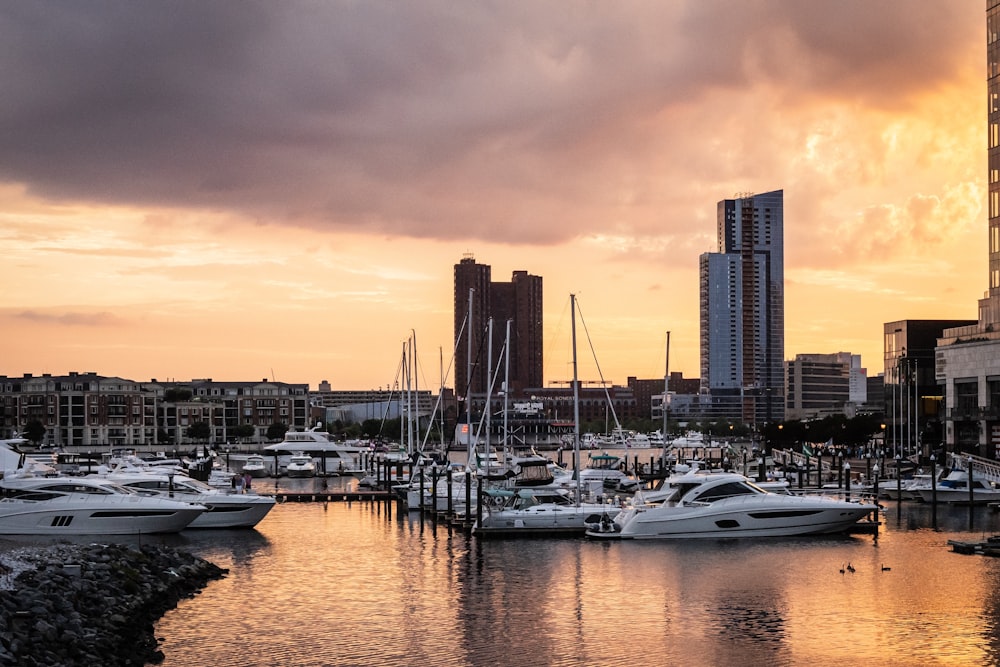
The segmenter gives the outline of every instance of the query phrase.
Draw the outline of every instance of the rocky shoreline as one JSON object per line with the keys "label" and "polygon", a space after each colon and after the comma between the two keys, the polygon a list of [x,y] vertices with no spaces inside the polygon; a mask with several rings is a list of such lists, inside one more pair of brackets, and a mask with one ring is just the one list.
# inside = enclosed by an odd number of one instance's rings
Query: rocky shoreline
{"label": "rocky shoreline", "polygon": [[154,633],[154,623],[182,599],[196,595],[209,581],[224,577],[228,572],[205,560],[170,547],[150,545],[135,547],[112,544],[60,544],[40,547],[28,547],[4,553],[0,559],[0,665],[31,667],[77,666],[136,667],[163,661]]}

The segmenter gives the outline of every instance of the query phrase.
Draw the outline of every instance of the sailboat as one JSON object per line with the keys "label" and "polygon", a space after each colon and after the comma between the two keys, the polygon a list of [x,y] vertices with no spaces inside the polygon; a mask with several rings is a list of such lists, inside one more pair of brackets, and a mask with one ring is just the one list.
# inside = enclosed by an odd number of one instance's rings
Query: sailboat
{"label": "sailboat", "polygon": [[[590,524],[612,521],[620,510],[620,506],[611,503],[595,502],[589,503],[581,502],[581,481],[577,475],[575,490],[546,487],[513,489],[503,486],[484,490],[477,522],[473,529],[474,534],[481,536],[525,536],[536,535],[545,536],[561,534],[583,535]],[[574,460],[579,461],[580,452],[579,411],[579,389],[576,353],[576,330],[575,295],[570,294],[573,347],[574,429]]]}

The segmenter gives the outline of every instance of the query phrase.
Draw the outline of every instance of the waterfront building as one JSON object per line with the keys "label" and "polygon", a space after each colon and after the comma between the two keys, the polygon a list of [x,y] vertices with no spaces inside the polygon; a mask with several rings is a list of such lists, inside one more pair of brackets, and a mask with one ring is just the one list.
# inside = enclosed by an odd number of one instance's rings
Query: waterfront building
{"label": "waterfront building", "polygon": [[106,377],[93,372],[71,372],[66,375],[44,374],[40,376],[26,374],[21,377],[0,376],[0,438],[12,437],[23,431],[27,424],[37,421],[46,428],[44,443],[51,445],[89,445],[97,443],[115,445],[138,442],[156,443],[158,400],[156,394],[138,382],[117,377]]}
{"label": "waterfront building", "polygon": [[749,195],[717,202],[718,252],[701,254],[700,261],[700,356],[702,392],[702,412],[706,418],[727,418],[757,425],[784,419],[784,372],[783,190]]}
{"label": "waterfront building", "polygon": [[[339,421],[346,423],[361,423],[367,420],[395,420],[407,413],[407,404],[412,406],[412,412],[424,428],[433,414],[435,422],[440,422],[443,412],[450,425],[444,430],[449,433],[454,427],[455,400],[453,392],[447,387],[441,391],[440,404],[437,395],[428,390],[420,389],[407,392],[397,387],[382,387],[366,390],[333,390],[329,382],[325,380],[320,382],[316,391],[310,393],[313,420],[328,423]],[[395,434],[386,434],[391,438]]]}
{"label": "waterfront building", "polygon": [[884,418],[886,444],[896,453],[910,454],[917,453],[930,454],[930,449],[942,442],[942,414],[944,410],[945,387],[936,379],[935,360],[937,341],[948,330],[977,324],[975,320],[900,320],[884,324]]}
{"label": "waterfront building", "polygon": [[[491,266],[477,263],[472,255],[466,255],[454,268],[454,328],[456,345],[455,374],[455,393],[460,397],[487,393],[489,386],[489,368],[496,369],[501,362],[506,333],[506,321],[511,320],[510,387],[512,394],[521,395],[526,387],[543,386],[543,307],[542,278],[521,270],[513,271],[511,282],[494,282],[491,278]],[[470,325],[472,346],[470,355],[468,330],[461,330],[469,312],[469,293],[471,288],[472,292]],[[494,321],[492,343],[486,339],[490,319]],[[487,352],[492,349],[492,363],[487,358]]]}
{"label": "waterfront building", "polygon": [[825,354],[797,354],[794,360],[785,361],[786,379],[785,395],[786,399],[785,418],[803,420],[840,414],[853,418],[858,406],[867,401],[866,370],[861,365],[860,356],[846,352]]}
{"label": "waterfront building", "polygon": [[988,257],[987,292],[978,305],[978,319],[972,324],[946,329],[937,342],[935,364],[936,382],[943,386],[946,401],[944,441],[949,450],[974,452],[984,456],[994,457],[1000,444],[1000,0],[987,0],[987,112],[988,202],[987,249]]}
{"label": "waterfront building", "polygon": [[218,382],[211,379],[197,379],[189,381],[141,382],[89,372],[71,372],[62,376],[26,374],[19,378],[0,377],[0,437],[10,437],[22,431],[30,421],[39,421],[46,429],[43,444],[60,447],[70,446],[79,447],[177,445],[194,442],[187,434],[187,429],[197,423],[208,424],[210,433],[207,444],[223,444],[234,440],[230,430],[239,425],[253,426],[254,434],[248,439],[264,443],[268,427],[277,422],[301,430],[309,425],[308,385],[275,382],[264,379],[258,382]]}

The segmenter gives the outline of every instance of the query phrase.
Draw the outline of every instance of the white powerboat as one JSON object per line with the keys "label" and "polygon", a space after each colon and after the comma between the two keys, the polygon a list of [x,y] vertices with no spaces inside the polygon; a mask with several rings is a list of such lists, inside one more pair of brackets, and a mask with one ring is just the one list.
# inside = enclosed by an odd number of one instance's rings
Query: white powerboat
{"label": "white powerboat", "polygon": [[153,496],[187,502],[204,507],[205,511],[189,524],[188,528],[248,528],[256,526],[268,513],[275,504],[274,498],[250,493],[234,493],[218,489],[190,477],[137,470],[107,472],[107,479],[145,496]]}
{"label": "white powerboat", "polygon": [[593,524],[587,532],[588,536],[639,539],[733,538],[788,536],[845,532],[861,519],[877,511],[877,505],[814,495],[800,496],[767,492],[745,477],[735,473],[690,473],[669,480],[672,493],[658,493],[655,500],[646,499],[642,491],[638,492],[631,505],[620,512],[614,521],[603,525]]}
{"label": "white powerboat", "polygon": [[127,535],[180,532],[205,511],[205,506],[166,498],[143,496],[105,479],[81,477],[42,477],[23,471],[19,474],[6,474],[0,483],[0,535]]}
{"label": "white powerboat", "polygon": [[[937,482],[936,489],[930,484],[915,489],[910,492],[915,493],[925,502],[940,502],[956,504],[970,504],[970,487],[968,471],[961,469],[952,469],[945,477]],[[1000,501],[1000,490],[992,483],[980,477],[974,476],[972,480],[971,497],[971,504],[983,504],[991,502]]]}
{"label": "white powerboat", "polygon": [[259,478],[266,477],[269,471],[268,470],[263,456],[255,454],[250,454],[247,458],[242,467],[242,472],[250,474],[252,478]]}
{"label": "white powerboat", "polygon": [[626,463],[620,456],[605,453],[596,455],[590,455],[588,463],[580,472],[579,476],[582,484],[589,489],[596,485],[610,490],[624,492],[633,492],[639,487],[639,481],[629,476],[622,469]]}
{"label": "white powerboat", "polygon": [[508,489],[490,489],[484,491],[484,505],[473,531],[479,535],[514,536],[522,535],[583,534],[590,524],[613,520],[622,507],[609,503],[595,503],[575,502],[574,494],[564,489],[537,488],[516,490]]}
{"label": "white powerboat", "polygon": [[286,466],[286,473],[288,477],[295,478],[304,478],[316,476],[316,465],[311,456],[307,454],[300,453],[291,456]]}

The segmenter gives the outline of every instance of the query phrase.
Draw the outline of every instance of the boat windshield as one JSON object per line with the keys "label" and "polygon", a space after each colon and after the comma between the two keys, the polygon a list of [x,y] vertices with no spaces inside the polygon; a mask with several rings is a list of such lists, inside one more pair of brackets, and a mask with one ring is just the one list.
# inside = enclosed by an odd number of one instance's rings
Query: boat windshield
{"label": "boat windshield", "polygon": [[745,482],[739,481],[733,481],[715,485],[712,485],[700,492],[692,493],[690,500],[701,502],[713,502],[729,497],[760,494],[765,492],[759,488]]}

